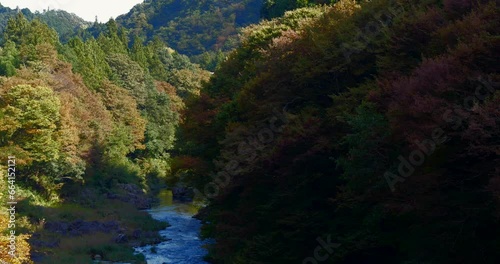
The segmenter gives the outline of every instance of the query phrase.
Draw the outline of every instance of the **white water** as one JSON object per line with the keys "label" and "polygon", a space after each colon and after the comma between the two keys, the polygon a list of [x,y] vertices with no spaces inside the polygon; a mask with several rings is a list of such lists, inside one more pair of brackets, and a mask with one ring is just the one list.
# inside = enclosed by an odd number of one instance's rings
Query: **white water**
{"label": "white water", "polygon": [[149,246],[135,248],[137,253],[142,253],[146,258],[148,264],[161,264],[165,263],[186,264],[208,264],[202,258],[207,254],[207,250],[202,246],[206,243],[199,238],[199,233],[201,225],[200,221],[191,217],[196,213],[196,208],[190,203],[179,203],[172,200],[172,193],[169,191],[163,191],[160,195],[160,205],[148,211],[154,219],[167,222],[171,225],[167,229],[160,231],[160,235],[165,238],[170,240],[154,246],[148,245]]}

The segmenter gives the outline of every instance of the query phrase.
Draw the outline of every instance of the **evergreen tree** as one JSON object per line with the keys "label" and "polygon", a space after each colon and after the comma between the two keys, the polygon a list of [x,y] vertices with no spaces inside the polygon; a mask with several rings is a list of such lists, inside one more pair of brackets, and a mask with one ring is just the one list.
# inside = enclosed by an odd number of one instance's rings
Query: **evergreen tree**
{"label": "evergreen tree", "polygon": [[20,65],[20,53],[17,49],[15,43],[9,40],[4,44],[4,46],[0,51],[0,75],[7,76],[13,76],[16,72],[16,67],[17,69]]}

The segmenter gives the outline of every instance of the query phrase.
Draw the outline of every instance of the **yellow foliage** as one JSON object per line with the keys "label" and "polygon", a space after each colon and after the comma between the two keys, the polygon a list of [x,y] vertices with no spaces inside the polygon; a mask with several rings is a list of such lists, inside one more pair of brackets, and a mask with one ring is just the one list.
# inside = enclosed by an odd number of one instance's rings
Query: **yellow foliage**
{"label": "yellow foliage", "polygon": [[[0,236],[0,263],[19,264],[24,264],[33,263],[30,258],[30,246],[28,242],[30,235],[20,235],[16,237],[16,249],[15,254],[16,258],[12,258],[8,253],[10,249],[9,248],[10,241],[8,236],[5,233]],[[6,214],[0,214],[0,226],[7,226],[8,219]]]}
{"label": "yellow foliage", "polygon": [[357,4],[356,0],[341,0],[334,4],[334,7],[335,11],[339,12],[346,15],[351,15],[361,8],[362,7],[358,4]]}
{"label": "yellow foliage", "polygon": [[6,181],[4,176],[5,174],[6,168],[0,165],[0,201],[2,205],[0,208],[1,213],[0,214],[0,263],[19,264],[26,264],[33,263],[30,258],[30,246],[28,242],[30,235],[20,235],[16,237],[16,249],[15,254],[16,258],[12,258],[8,253],[10,249],[9,248],[10,242],[9,237],[7,234],[6,227],[8,229],[9,215],[3,212],[7,212],[7,208],[4,207],[7,191],[7,186]]}

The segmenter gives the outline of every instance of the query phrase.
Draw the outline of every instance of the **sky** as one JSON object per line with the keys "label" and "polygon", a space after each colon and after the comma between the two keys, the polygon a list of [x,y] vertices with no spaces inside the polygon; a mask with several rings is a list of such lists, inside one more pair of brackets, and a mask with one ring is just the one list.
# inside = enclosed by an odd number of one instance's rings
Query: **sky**
{"label": "sky", "polygon": [[4,6],[15,8],[19,5],[19,8],[28,8],[33,12],[37,10],[41,12],[45,9],[49,8],[52,9],[60,9],[77,15],[88,21],[94,22],[97,15],[99,22],[107,22],[111,17],[115,18],[120,15],[128,12],[136,4],[143,2],[143,0],[64,0],[0,0],[0,3]]}

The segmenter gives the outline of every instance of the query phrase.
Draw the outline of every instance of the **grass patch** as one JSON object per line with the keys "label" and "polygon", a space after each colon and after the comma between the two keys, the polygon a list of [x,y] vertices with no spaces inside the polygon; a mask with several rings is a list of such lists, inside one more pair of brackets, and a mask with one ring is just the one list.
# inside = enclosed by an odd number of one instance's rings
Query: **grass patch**
{"label": "grass patch", "polygon": [[[162,240],[156,232],[169,227],[167,223],[155,220],[146,212],[137,210],[133,205],[116,200],[105,199],[101,197],[98,203],[90,207],[73,202],[69,203],[52,204],[46,207],[31,199],[26,199],[19,203],[19,215],[25,217],[30,220],[30,228],[37,232],[33,238],[42,243],[50,243],[57,241],[57,246],[48,246],[44,244],[37,246],[32,246],[32,252],[41,257],[41,263],[60,264],[76,263],[92,263],[93,257],[97,254],[101,256],[103,261],[134,263],[146,263],[143,255],[134,255],[133,246],[149,244]],[[43,223],[52,222],[70,222],[81,221],[90,222],[94,221],[103,222],[108,222],[112,221],[118,223],[120,232],[126,235],[128,239],[125,243],[119,244],[114,241],[119,231],[108,233],[98,232],[74,236],[51,232],[43,228]],[[135,238],[134,231],[147,232],[149,236]],[[152,232],[155,237],[150,237]]]}

